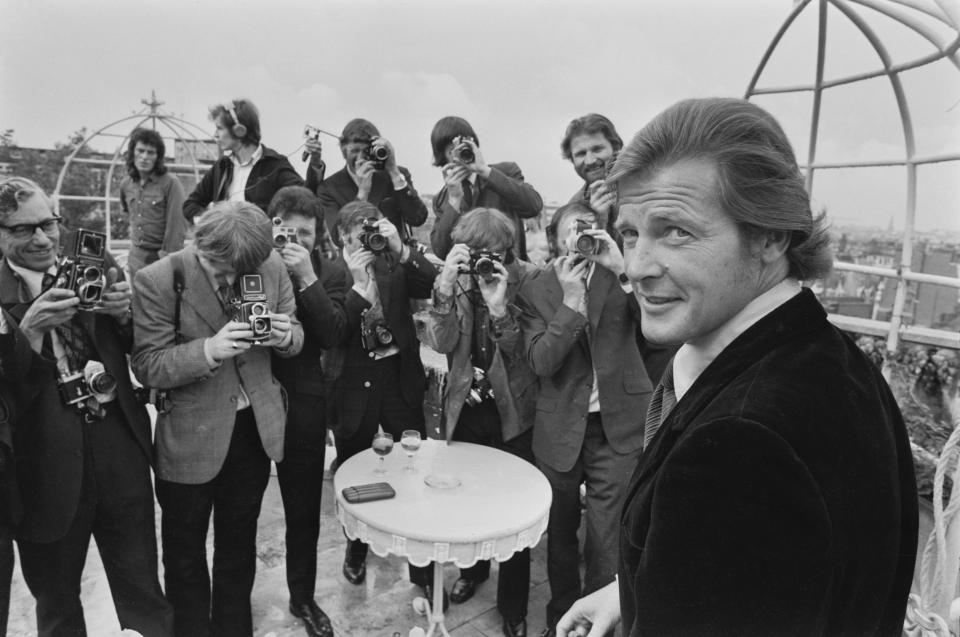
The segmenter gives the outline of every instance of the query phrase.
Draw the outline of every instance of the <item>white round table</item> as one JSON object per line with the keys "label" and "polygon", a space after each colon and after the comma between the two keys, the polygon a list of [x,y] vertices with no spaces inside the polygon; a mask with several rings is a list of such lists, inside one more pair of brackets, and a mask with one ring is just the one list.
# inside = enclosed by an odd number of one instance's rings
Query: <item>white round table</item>
{"label": "white round table", "polygon": [[[451,562],[460,567],[468,567],[483,559],[506,560],[516,552],[535,546],[546,529],[551,501],[551,491],[547,480],[536,467],[506,452],[470,443],[446,442],[427,439],[414,457],[415,472],[403,471],[408,459],[398,441],[383,463],[387,475],[374,474],[378,457],[369,449],[351,458],[337,468],[334,478],[337,516],[349,538],[362,540],[379,556],[391,554],[404,557],[418,567],[434,562],[434,594],[428,636],[439,628],[443,635],[449,635],[443,623],[442,601],[443,585],[443,563]],[[345,487],[385,481],[395,489],[396,498],[352,504],[345,501],[342,491]],[[460,485],[450,488],[435,488],[424,483],[427,475],[454,479]]]}

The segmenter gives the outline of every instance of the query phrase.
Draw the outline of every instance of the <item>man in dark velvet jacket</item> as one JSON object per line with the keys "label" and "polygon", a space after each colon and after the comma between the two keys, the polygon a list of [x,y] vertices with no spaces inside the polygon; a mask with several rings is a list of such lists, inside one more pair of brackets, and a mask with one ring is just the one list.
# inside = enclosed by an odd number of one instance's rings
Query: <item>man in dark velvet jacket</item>
{"label": "man in dark velvet jacket", "polygon": [[320,514],[327,432],[326,413],[332,370],[324,368],[325,353],[338,345],[345,329],[346,317],[343,299],[347,288],[345,267],[320,251],[330,247],[318,199],[305,187],[290,186],[280,189],[271,202],[268,212],[271,217],[280,221],[283,228],[295,231],[295,240],[284,239],[277,247],[293,282],[298,317],[304,326],[304,346],[299,354],[291,358],[273,357],[273,373],[287,392],[288,406],[283,459],[277,466],[278,476],[286,524],[286,570],[291,612],[304,621],[307,632],[311,637],[332,637],[333,630],[328,618],[314,600],[317,565],[317,545],[320,527]]}
{"label": "man in dark velvet jacket", "polygon": [[247,201],[266,211],[273,196],[282,187],[292,185],[303,185],[303,180],[295,170],[285,156],[261,144],[259,112],[253,103],[245,99],[237,99],[210,108],[210,118],[215,124],[214,136],[221,151],[225,152],[205,174],[183,204],[183,214],[192,223],[213,203],[224,200],[237,201]]}
{"label": "man in dark velvet jacket", "polygon": [[[341,134],[340,147],[345,163],[344,168],[332,175],[321,183],[317,182],[317,170],[308,170],[306,185],[311,191],[315,191],[320,200],[326,225],[336,244],[341,245],[338,224],[340,210],[350,201],[366,201],[376,206],[384,217],[397,227],[402,239],[409,239],[408,226],[421,226],[426,220],[429,213],[414,187],[410,171],[397,163],[395,150],[389,140],[381,136],[377,128],[367,120],[358,117],[347,123]],[[381,166],[365,157],[373,143],[386,149],[387,157]],[[319,142],[310,142],[307,149],[319,149]],[[319,152],[313,151],[313,157],[319,156]]]}
{"label": "man in dark velvet jacket", "polygon": [[622,617],[623,635],[900,635],[913,573],[918,534],[918,504],[910,447],[902,416],[884,378],[847,336],[831,325],[815,296],[799,282],[824,277],[832,263],[823,216],[815,218],[792,149],[779,124],[761,108],[736,98],[681,101],[654,118],[621,153],[611,176],[619,190],[617,227],[624,239],[628,275],[640,300],[643,334],[653,342],[682,343],[655,393],[645,424],[645,449],[630,484],[621,522],[619,581],[578,602],[558,625],[558,635],[583,634],[588,626],[602,635]]}

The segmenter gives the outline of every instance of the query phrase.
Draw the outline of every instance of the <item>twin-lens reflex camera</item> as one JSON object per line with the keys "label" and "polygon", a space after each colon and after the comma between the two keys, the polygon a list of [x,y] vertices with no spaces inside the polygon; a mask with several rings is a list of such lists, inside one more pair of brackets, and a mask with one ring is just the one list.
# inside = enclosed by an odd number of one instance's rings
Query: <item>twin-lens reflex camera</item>
{"label": "twin-lens reflex camera", "polygon": [[65,246],[58,260],[58,269],[53,286],[59,288],[73,290],[79,299],[78,309],[85,311],[93,310],[102,306],[102,296],[106,287],[106,279],[104,266],[107,238],[104,233],[82,229],[77,231],[72,246]]}
{"label": "twin-lens reflex camera", "polygon": [[241,292],[241,298],[234,302],[234,320],[240,322],[248,324],[249,328],[253,333],[252,337],[246,340],[254,343],[263,341],[270,337],[272,330],[272,323],[267,297],[263,289],[262,277],[258,274],[249,274],[240,276]]}

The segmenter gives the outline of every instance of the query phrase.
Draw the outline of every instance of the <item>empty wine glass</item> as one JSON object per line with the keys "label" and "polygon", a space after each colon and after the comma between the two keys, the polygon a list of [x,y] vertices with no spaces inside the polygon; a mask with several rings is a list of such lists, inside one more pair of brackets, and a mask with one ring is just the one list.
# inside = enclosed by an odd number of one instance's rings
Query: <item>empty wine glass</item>
{"label": "empty wine glass", "polygon": [[415,430],[403,430],[401,438],[401,445],[408,457],[408,461],[403,470],[410,472],[416,471],[413,464],[413,456],[419,449],[421,445],[421,435],[419,431]]}
{"label": "empty wine glass", "polygon": [[373,436],[372,447],[373,451],[379,456],[379,462],[377,467],[374,471],[375,474],[382,475],[386,474],[384,467],[384,457],[392,451],[394,444],[394,438],[392,434],[380,431]]}

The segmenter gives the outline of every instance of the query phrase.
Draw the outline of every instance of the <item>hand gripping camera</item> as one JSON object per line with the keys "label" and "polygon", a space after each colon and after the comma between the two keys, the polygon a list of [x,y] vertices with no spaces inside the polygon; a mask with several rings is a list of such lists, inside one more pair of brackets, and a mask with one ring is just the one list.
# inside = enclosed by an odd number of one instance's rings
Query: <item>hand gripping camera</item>
{"label": "hand gripping camera", "polygon": [[361,317],[361,341],[365,350],[369,352],[373,352],[390,346],[394,341],[394,337],[387,324],[382,317],[371,318],[368,314],[368,310],[364,310]]}
{"label": "hand gripping camera", "polygon": [[241,299],[235,302],[234,320],[248,324],[249,328],[254,334],[248,341],[257,343],[270,337],[272,330],[272,321],[269,315],[270,311],[266,302],[267,298],[263,290],[262,278],[259,274],[241,275]]}
{"label": "hand gripping camera", "polygon": [[605,245],[603,241],[584,232],[586,230],[595,229],[595,224],[593,224],[578,220],[575,227],[575,236],[573,242],[573,251],[582,256],[598,255],[603,249]]}
{"label": "hand gripping camera", "polygon": [[471,164],[475,161],[476,157],[474,150],[469,142],[477,143],[472,137],[457,137],[454,141],[453,155],[456,160],[464,164]]}
{"label": "hand gripping camera", "polygon": [[295,228],[282,225],[282,220],[278,217],[273,217],[273,224],[272,233],[274,246],[278,251],[288,244],[297,244],[297,229]]}
{"label": "hand gripping camera", "polygon": [[100,307],[106,284],[104,265],[107,238],[104,233],[82,229],[77,231],[73,246],[64,246],[64,253],[59,257],[58,269],[53,287],[73,290],[79,299],[78,309],[88,311]]}
{"label": "hand gripping camera", "polygon": [[502,254],[496,252],[483,250],[471,250],[470,255],[470,268],[468,273],[478,276],[487,282],[492,281],[496,272],[494,262],[503,263],[503,258]]}
{"label": "hand gripping camera", "polygon": [[376,254],[380,254],[386,251],[388,244],[388,240],[380,231],[377,219],[372,217],[365,220],[362,225],[361,232],[358,237],[361,246],[365,249]]}
{"label": "hand gripping camera", "polygon": [[375,139],[371,143],[364,151],[363,155],[363,159],[374,163],[376,169],[383,169],[390,155],[389,148],[381,142]]}
{"label": "hand gripping camera", "polygon": [[58,388],[61,398],[66,405],[75,405],[79,406],[90,398],[94,398],[97,404],[103,405],[117,399],[117,382],[115,377],[106,370],[102,362],[92,360],[87,362],[83,371],[65,373],[58,379]]}

